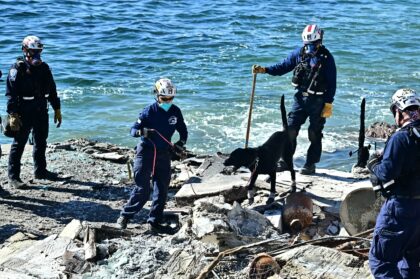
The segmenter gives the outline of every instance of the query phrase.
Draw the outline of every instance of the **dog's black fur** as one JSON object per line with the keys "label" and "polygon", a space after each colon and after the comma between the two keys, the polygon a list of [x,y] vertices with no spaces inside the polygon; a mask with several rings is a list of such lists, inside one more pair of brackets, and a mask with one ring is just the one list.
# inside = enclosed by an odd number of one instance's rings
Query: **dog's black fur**
{"label": "dog's black fur", "polygon": [[[293,160],[292,145],[288,135],[286,113],[284,102],[284,94],[281,99],[280,109],[281,111],[283,126],[283,131],[278,131],[272,134],[268,140],[262,145],[256,148],[239,148],[235,150],[230,154],[229,158],[224,161],[224,166],[234,166],[235,170],[243,166],[249,168],[252,172],[248,188],[248,192],[253,191],[256,180],[259,174],[268,174],[270,177],[271,188],[270,186],[270,196],[266,204],[272,203],[274,200],[276,181],[276,175],[277,165],[280,158],[285,162],[291,174],[292,181],[291,190],[292,192],[296,191],[295,172],[293,164]],[[249,197],[251,204],[253,201],[253,196]]]}

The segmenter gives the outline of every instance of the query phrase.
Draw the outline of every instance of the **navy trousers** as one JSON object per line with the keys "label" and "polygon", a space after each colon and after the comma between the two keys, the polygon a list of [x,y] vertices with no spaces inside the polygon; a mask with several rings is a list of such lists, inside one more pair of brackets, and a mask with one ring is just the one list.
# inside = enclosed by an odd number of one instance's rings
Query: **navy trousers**
{"label": "navy trousers", "polygon": [[34,142],[33,151],[34,169],[35,173],[43,173],[46,169],[46,159],[45,154],[46,150],[49,127],[48,111],[45,108],[41,109],[35,109],[31,108],[29,111],[21,113],[22,126],[21,129],[14,139],[10,150],[8,166],[8,177],[12,179],[20,179],[21,165],[21,158],[31,130],[32,132]]}
{"label": "navy trousers", "polygon": [[416,199],[411,199],[389,198],[382,207],[377,219],[370,251],[369,256],[369,263],[372,274],[376,278],[390,279],[405,278],[416,279],[420,278],[420,200]]}
{"label": "navy trousers", "polygon": [[323,95],[310,95],[305,97],[299,92],[294,95],[294,103],[291,110],[288,115],[288,126],[289,136],[293,146],[293,155],[296,149],[297,139],[296,141],[300,129],[309,116],[308,137],[310,141],[310,145],[307,153],[306,164],[311,165],[319,162],[320,160],[322,149],[322,139],[323,135],[322,133],[326,120],[321,115],[324,105]]}
{"label": "navy trousers", "polygon": [[151,178],[154,153],[153,148],[147,147],[143,147],[141,143],[137,145],[136,158],[134,162],[134,177],[136,185],[132,191],[128,201],[121,211],[121,216],[131,218],[142,209],[145,204],[149,199],[151,191],[151,180],[153,189],[152,204],[147,223],[158,223],[162,221],[163,212],[166,202],[171,175],[170,154],[168,150],[159,150],[156,155],[155,173],[153,177]]}

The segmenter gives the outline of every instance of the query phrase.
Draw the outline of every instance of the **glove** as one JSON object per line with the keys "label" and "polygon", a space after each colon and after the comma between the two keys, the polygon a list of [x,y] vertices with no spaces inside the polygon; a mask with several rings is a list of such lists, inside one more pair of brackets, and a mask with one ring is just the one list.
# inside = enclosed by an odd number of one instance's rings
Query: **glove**
{"label": "glove", "polygon": [[369,159],[366,166],[369,170],[372,174],[373,172],[374,167],[380,163],[382,159],[382,154],[376,152],[372,154]]}
{"label": "glove", "polygon": [[174,145],[174,147],[176,151],[181,151],[182,153],[185,149],[184,144],[185,146],[185,142],[181,140],[177,141]]}
{"label": "glove", "polygon": [[321,113],[321,117],[326,118],[328,118],[332,116],[332,111],[333,107],[332,103],[326,103],[325,102],[324,107]]}
{"label": "glove", "polygon": [[252,73],[255,74],[262,73],[266,73],[266,68],[258,65],[253,65],[252,68]]}
{"label": "glove", "polygon": [[146,128],[146,127],[138,131],[139,135],[143,136],[145,138],[150,138],[150,136],[154,133],[154,129]]}
{"label": "glove", "polygon": [[17,113],[11,113],[8,118],[10,129],[13,132],[17,132],[21,129],[22,125],[22,123],[20,117]]}
{"label": "glove", "polygon": [[57,123],[56,127],[59,128],[61,126],[62,120],[61,110],[60,109],[56,109],[55,111],[54,109],[54,121],[55,125]]}

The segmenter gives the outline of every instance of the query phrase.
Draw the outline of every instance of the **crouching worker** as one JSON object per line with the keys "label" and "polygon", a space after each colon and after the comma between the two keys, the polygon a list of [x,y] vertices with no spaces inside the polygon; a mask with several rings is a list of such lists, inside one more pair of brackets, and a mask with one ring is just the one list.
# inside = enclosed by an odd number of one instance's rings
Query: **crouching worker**
{"label": "crouching worker", "polygon": [[[136,185],[133,190],[128,201],[124,206],[118,219],[117,224],[119,228],[125,229],[129,220],[138,212],[142,209],[145,204],[149,199],[151,188],[150,180],[152,180],[153,193],[152,204],[147,222],[153,230],[164,232],[169,228],[161,225],[165,205],[171,176],[171,166],[170,161],[171,155],[170,148],[179,149],[183,149],[188,137],[187,128],[182,115],[180,108],[173,104],[172,102],[176,94],[176,88],[169,79],[164,78],[155,82],[154,91],[156,95],[156,102],[146,107],[139,115],[138,119],[131,128],[131,136],[140,138],[136,151],[136,157],[134,163],[134,177]],[[171,138],[176,130],[179,134],[181,139],[174,144],[171,143]]]}
{"label": "crouching worker", "polygon": [[372,154],[367,166],[371,172],[371,180],[375,190],[380,191],[387,198],[377,218],[373,239],[369,255],[369,264],[374,278],[420,278],[420,152],[420,98],[413,89],[401,89],[396,91],[392,98],[391,109],[396,123],[399,128],[390,138],[385,147],[382,155]]}

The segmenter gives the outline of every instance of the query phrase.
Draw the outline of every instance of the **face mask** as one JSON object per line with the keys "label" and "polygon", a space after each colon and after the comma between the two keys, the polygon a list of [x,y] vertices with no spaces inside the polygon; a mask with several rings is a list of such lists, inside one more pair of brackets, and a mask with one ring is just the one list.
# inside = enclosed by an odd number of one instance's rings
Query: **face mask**
{"label": "face mask", "polygon": [[311,44],[306,44],[305,47],[305,53],[308,54],[314,54],[317,50],[317,44],[313,44],[315,43]]}
{"label": "face mask", "polygon": [[172,103],[159,103],[159,106],[166,111],[168,111],[172,105]]}
{"label": "face mask", "polygon": [[41,51],[30,50],[26,55],[27,57],[28,62],[33,66],[40,66],[38,65],[42,64],[41,53]]}

